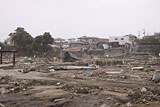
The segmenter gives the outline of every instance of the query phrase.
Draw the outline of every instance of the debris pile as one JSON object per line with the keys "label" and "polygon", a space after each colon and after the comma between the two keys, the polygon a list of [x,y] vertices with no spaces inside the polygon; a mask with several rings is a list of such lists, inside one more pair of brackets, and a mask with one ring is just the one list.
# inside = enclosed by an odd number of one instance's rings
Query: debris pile
{"label": "debris pile", "polygon": [[3,75],[0,79],[0,84],[1,84],[0,88],[0,92],[2,95],[8,93],[13,93],[14,92],[15,93],[25,91],[27,90],[30,85],[31,87],[32,81],[28,80],[20,80],[13,78],[13,76],[4,75],[4,77]]}
{"label": "debris pile", "polygon": [[158,86],[155,87],[151,89],[144,87],[140,90],[135,92],[132,94],[130,96],[133,104],[145,104],[149,105],[153,102],[157,102],[155,101],[159,102],[160,100],[160,87]]}
{"label": "debris pile", "polygon": [[[32,105],[39,105],[39,101],[42,106],[64,106],[69,107],[81,105],[85,107],[92,106],[90,107],[95,107],[99,106],[104,107],[108,105],[111,106],[136,106],[151,105],[153,104],[158,105],[157,102],[160,102],[159,70],[160,69],[159,65],[153,65],[147,60],[144,61],[137,58],[136,60],[128,59],[115,59],[95,58],[89,59],[84,62],[83,61],[75,62],[54,62],[53,60],[39,59],[38,58],[39,62],[32,58],[26,58],[25,60],[21,60],[19,63],[14,66],[0,66],[1,73],[0,82],[0,101],[4,105],[11,106],[11,103],[16,105],[20,102],[24,102],[26,104],[33,100],[34,104]],[[20,99],[16,98],[14,100],[10,100],[10,97],[13,95],[19,96]],[[26,101],[25,97],[29,98]]]}

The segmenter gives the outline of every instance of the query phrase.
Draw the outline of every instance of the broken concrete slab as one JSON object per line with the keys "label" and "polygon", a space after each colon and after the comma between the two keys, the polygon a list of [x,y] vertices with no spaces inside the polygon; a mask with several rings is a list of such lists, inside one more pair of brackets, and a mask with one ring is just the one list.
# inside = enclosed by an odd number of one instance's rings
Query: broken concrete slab
{"label": "broken concrete slab", "polygon": [[133,67],[132,70],[144,70],[144,67]]}
{"label": "broken concrete slab", "polygon": [[[53,69],[56,70],[85,70],[89,69],[92,70],[96,70],[97,68],[96,67],[84,66],[54,66]],[[50,66],[50,68],[51,68],[51,67]]]}
{"label": "broken concrete slab", "polygon": [[107,74],[119,74],[123,72],[121,72],[104,72]]}
{"label": "broken concrete slab", "polygon": [[56,89],[52,90],[47,90],[40,93],[35,94],[34,97],[36,97],[42,99],[47,99],[45,98],[50,99],[58,99],[66,97],[67,97],[71,94],[69,92],[59,89]]}
{"label": "broken concrete slab", "polygon": [[141,90],[142,93],[147,91],[147,90],[144,86]]}
{"label": "broken concrete slab", "polygon": [[118,99],[125,101],[129,100],[128,94],[127,93],[117,92],[105,90],[104,90],[99,93],[102,95],[107,95],[111,96],[109,95],[116,97]]}
{"label": "broken concrete slab", "polygon": [[1,103],[0,104],[0,107],[4,107],[6,106]]}
{"label": "broken concrete slab", "polygon": [[117,92],[105,90],[103,91],[101,91],[100,94],[106,95],[110,95],[122,97],[127,97],[129,95],[126,93]]}

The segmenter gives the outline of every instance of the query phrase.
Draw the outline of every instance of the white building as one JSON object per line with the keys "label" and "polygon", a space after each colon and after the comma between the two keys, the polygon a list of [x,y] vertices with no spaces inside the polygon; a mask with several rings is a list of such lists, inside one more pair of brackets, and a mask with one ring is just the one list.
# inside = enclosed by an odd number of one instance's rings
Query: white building
{"label": "white building", "polygon": [[68,43],[76,42],[76,38],[69,38],[68,41]]}
{"label": "white building", "polygon": [[128,43],[131,44],[133,43],[131,42],[129,37],[127,36],[112,36],[114,37],[109,37],[109,42],[119,42],[119,45],[124,45]]}
{"label": "white building", "polygon": [[57,43],[65,43],[66,41],[66,40],[61,38],[58,38],[54,39],[54,42]]}

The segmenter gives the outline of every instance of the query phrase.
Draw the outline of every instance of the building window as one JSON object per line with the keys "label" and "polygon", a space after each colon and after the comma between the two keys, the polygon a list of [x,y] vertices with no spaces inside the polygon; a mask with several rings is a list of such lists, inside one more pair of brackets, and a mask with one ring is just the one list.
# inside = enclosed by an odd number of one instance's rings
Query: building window
{"label": "building window", "polygon": [[121,38],[121,40],[124,40],[124,38]]}
{"label": "building window", "polygon": [[116,37],[115,40],[118,40]]}

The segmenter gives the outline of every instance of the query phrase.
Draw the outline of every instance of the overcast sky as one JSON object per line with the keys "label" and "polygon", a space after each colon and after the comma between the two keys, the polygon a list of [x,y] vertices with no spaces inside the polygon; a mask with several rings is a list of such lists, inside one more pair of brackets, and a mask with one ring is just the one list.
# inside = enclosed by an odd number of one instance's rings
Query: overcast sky
{"label": "overcast sky", "polygon": [[133,34],[138,35],[138,31],[143,31],[141,30],[146,29],[146,33],[151,34],[155,32],[160,32],[160,0],[0,0],[0,40],[3,40],[7,38],[9,33],[13,32],[18,27],[24,27],[26,31],[30,33],[34,37],[41,34],[45,32],[50,32],[54,38],[60,37],[65,38],[70,38],[84,36],[84,35],[88,36],[92,36],[108,38],[110,36],[122,36],[126,34]]}

